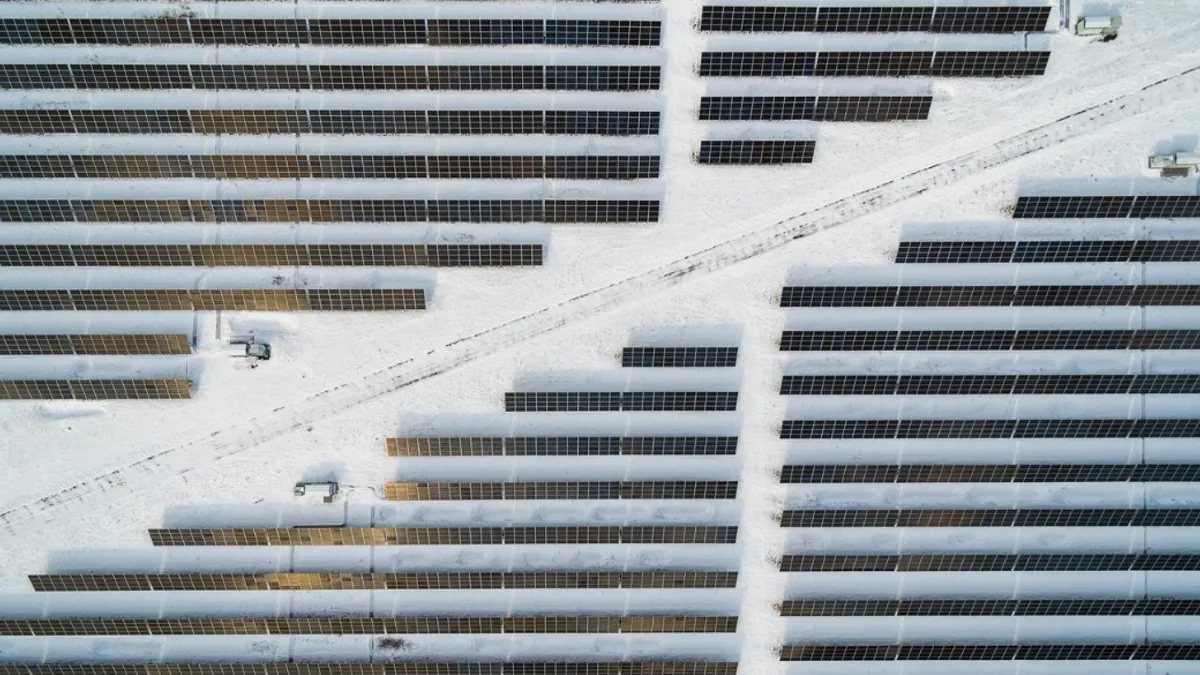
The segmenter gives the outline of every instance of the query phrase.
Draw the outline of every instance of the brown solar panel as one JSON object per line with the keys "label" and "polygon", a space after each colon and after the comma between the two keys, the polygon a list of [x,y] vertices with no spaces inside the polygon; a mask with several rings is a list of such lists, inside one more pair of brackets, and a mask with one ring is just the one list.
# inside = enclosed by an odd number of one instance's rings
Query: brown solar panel
{"label": "brown solar panel", "polygon": [[643,526],[455,527],[375,528],[300,527],[279,529],[153,529],[148,532],[154,546],[278,546],[337,545],[360,546],[387,545],[489,545],[512,544],[663,544],[736,543],[737,526],[685,526]]}
{"label": "brown solar panel", "polygon": [[418,310],[425,308],[424,290],[418,289],[187,289],[102,290],[0,290],[0,311],[213,311],[217,310],[248,311],[375,311]]}
{"label": "brown solar panel", "polygon": [[190,338],[185,334],[15,334],[11,335],[0,335],[0,355],[186,355],[191,353]]}
{"label": "brown solar panel", "polygon": [[181,379],[101,379],[79,380],[0,380],[0,400],[138,400],[161,399],[191,399],[191,380]]}
{"label": "brown solar panel", "polygon": [[271,266],[500,266],[541,265],[543,252],[541,244],[456,244],[436,245],[414,244],[230,244],[222,245],[200,244],[129,244],[107,245],[82,244],[52,245],[0,244],[0,267],[55,266],[79,267],[196,266],[200,267]]}

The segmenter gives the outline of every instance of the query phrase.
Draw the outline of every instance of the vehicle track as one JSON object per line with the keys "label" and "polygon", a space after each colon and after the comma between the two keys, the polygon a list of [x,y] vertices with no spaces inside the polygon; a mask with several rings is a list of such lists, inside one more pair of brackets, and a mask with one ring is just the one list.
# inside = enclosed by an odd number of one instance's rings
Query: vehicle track
{"label": "vehicle track", "polygon": [[759,256],[793,241],[889,207],[1126,119],[1200,92],[1200,66],[1195,66],[1108,100],[1009,137],[990,146],[937,163],[728,240],[692,254],[477,333],[454,340],[423,355],[399,362],[356,381],[339,385],[250,421],[100,472],[90,478],[0,512],[0,521],[6,533],[15,533],[31,522],[38,526],[56,512],[93,496],[118,490],[132,492],[229,456],[402,388],[436,376],[490,354],[692,278]]}

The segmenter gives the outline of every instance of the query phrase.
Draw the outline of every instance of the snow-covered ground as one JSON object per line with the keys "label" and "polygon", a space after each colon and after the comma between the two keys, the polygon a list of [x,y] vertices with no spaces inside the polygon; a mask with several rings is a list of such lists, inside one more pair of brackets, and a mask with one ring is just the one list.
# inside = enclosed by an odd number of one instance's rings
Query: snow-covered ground
{"label": "snow-covered ground", "polygon": [[[220,182],[0,181],[0,197],[134,198],[393,197],[408,194],[663,198],[662,223],[638,226],[329,225],[3,225],[0,242],[543,242],[549,247],[543,269],[357,270],[321,269],[127,271],[111,269],[0,270],[0,288],[268,283],[394,285],[415,280],[434,289],[429,311],[397,314],[10,314],[0,318],[6,332],[130,330],[188,332],[210,347],[218,331],[269,334],[276,357],[251,372],[205,349],[193,356],[135,360],[138,374],[193,377],[198,383],[194,400],[168,403],[4,402],[0,414],[0,614],[27,617],[120,611],[154,617],[213,603],[190,594],[154,594],[141,601],[69,593],[47,600],[29,594],[25,574],[46,572],[373,569],[648,569],[668,562],[742,571],[738,591],[370,593],[221,595],[266,613],[291,605],[325,611],[365,602],[386,613],[516,611],[585,607],[592,613],[670,609],[740,615],[737,636],[415,636],[413,657],[490,659],[694,657],[741,660],[744,674],[817,672],[805,664],[780,664],[772,650],[783,642],[958,639],[1193,640],[1199,625],[1190,617],[780,619],[774,605],[786,597],[933,595],[948,587],[1001,597],[1067,594],[1071,588],[1200,596],[1200,576],[1187,573],[1091,573],[1064,583],[1060,575],[786,575],[775,570],[784,551],[1197,551],[1197,536],[1185,531],[939,530],[785,531],[771,518],[787,504],[1114,506],[1147,501],[1195,507],[1191,486],[782,486],[775,473],[784,462],[1114,460],[1140,456],[1187,460],[1192,444],[1172,441],[781,442],[776,431],[784,418],[1007,417],[1028,409],[1074,417],[1195,414],[1196,397],[815,399],[777,395],[784,372],[996,372],[1200,372],[1194,354],[800,355],[777,352],[784,328],[1109,327],[1199,327],[1195,313],[1177,309],[780,310],[777,299],[784,283],[826,284],[1059,277],[1200,282],[1197,265],[1081,266],[1072,269],[924,266],[899,272],[888,266],[899,238],[940,231],[964,238],[1008,232],[1004,212],[1018,194],[1197,194],[1197,180],[1162,182],[1142,168],[1154,151],[1195,149],[1200,88],[1200,4],[1194,0],[1131,0],[1120,5],[1125,25],[1118,41],[1102,44],[1058,33],[1044,38],[1053,54],[1045,77],[1014,80],[701,80],[693,72],[702,49],[732,44],[730,37],[696,34],[701,0],[667,0],[659,4],[401,3],[299,0],[294,3],[190,2],[197,13],[220,17],[319,16],[336,8],[356,16],[556,16],[579,10],[597,18],[664,18],[664,50],[448,50],[437,62],[492,62],[498,52],[527,63],[579,63],[593,56],[664,65],[664,90],[637,94],[524,94],[471,102],[468,94],[177,92],[6,92],[0,107],[461,107],[621,107],[664,110],[663,134],[657,139],[118,137],[3,137],[2,154],[65,152],[403,152],[663,152],[663,180],[635,184],[598,182],[250,181]],[[690,476],[741,481],[737,504],[379,504],[366,490],[349,490],[349,518],[374,523],[740,523],[737,546],[538,547],[341,550],[151,550],[146,528],[343,521],[341,504],[298,512],[289,493],[297,480],[335,478],[347,486],[377,486],[389,480],[507,479],[511,474],[595,479]],[[386,436],[467,434],[739,434],[736,458],[395,459],[383,455]],[[186,660],[244,652],[253,660],[367,658],[369,637],[261,637],[0,639],[0,659]],[[891,124],[699,123],[695,112],[702,94],[934,94],[929,121]],[[504,415],[501,394],[511,390],[645,388],[655,382],[721,388],[732,379],[740,389],[739,413]],[[737,372],[625,373],[618,369],[620,348],[630,344],[688,344],[717,335],[741,345]],[[691,163],[700,139],[767,136],[818,140],[812,166],[713,168]],[[266,62],[431,62],[417,51],[255,48],[247,57]],[[0,5],[0,16],[136,16],[171,9],[170,3],[18,3]],[[124,367],[110,358],[0,358],[4,377],[111,374]],[[1,48],[0,63],[124,60],[125,48]],[[1200,665],[1021,664],[1020,673],[1200,673]],[[821,664],[819,672],[962,673],[947,664]],[[233,49],[137,48],[139,59],[222,63]],[[1022,230],[1114,237],[1130,224],[1021,223]],[[956,37],[876,39],[876,46],[963,45]],[[1147,223],[1152,232],[1191,237],[1186,223]],[[1012,664],[970,664],[972,671],[1016,673]]]}

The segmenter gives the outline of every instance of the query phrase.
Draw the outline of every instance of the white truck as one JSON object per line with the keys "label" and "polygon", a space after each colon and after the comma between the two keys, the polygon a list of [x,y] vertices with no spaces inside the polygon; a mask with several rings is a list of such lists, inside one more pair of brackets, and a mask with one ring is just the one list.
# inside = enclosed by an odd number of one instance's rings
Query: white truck
{"label": "white truck", "polygon": [[1156,155],[1150,157],[1148,164],[1150,169],[1161,170],[1164,177],[1185,177],[1191,174],[1200,163],[1200,152],[1177,152],[1172,154]]}
{"label": "white truck", "polygon": [[339,486],[337,482],[325,481],[320,482],[299,482],[295,484],[293,491],[294,496],[310,501],[314,501],[318,500],[324,503],[332,503],[339,491]]}
{"label": "white truck", "polygon": [[269,360],[271,356],[271,348],[269,344],[257,341],[253,336],[235,336],[229,340],[225,352],[228,356],[238,358],[246,358],[261,361]]}

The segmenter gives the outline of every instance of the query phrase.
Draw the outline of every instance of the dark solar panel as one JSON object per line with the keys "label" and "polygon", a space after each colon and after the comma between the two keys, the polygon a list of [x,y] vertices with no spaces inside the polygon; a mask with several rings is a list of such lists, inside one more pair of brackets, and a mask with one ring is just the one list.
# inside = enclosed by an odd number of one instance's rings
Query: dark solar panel
{"label": "dark solar panel", "polygon": [[917,554],[895,555],[786,555],[781,559],[780,570],[784,572],[1009,572],[1032,571],[1067,572],[1127,571],[1200,571],[1200,554],[1163,554],[1060,553],[1056,554]]}
{"label": "dark solar panel", "polygon": [[927,119],[932,99],[928,96],[821,96],[817,97],[785,96],[756,97],[752,96],[706,96],[701,99],[699,119],[703,121],[793,121],[797,120],[863,122],[879,122]]}
{"label": "dark solar panel", "polygon": [[828,77],[977,77],[992,78],[1033,76],[1044,74],[1049,58],[1049,52],[1027,51],[982,51],[978,52],[952,51],[860,51],[856,52],[703,52],[698,73],[703,77],[790,77],[805,76]]}
{"label": "dark solar panel", "polygon": [[77,64],[0,64],[0,89],[22,90],[39,89],[89,89],[152,90],[165,89],[262,90],[526,90],[631,91],[660,89],[660,71],[658,66],[602,65],[586,66],[436,65],[427,66],[359,65],[176,64]]}
{"label": "dark solar panel", "polygon": [[617,136],[654,135],[659,131],[659,113],[638,111],[503,110],[69,110],[0,110],[0,133],[17,134],[340,134],[375,135],[442,134],[470,135],[559,134]]}
{"label": "dark solar panel", "polygon": [[939,51],[934,54],[930,75],[937,77],[975,77],[998,78],[1039,76],[1044,74],[1049,60],[1050,51],[1025,51],[1003,52],[994,51],[962,52]]}
{"label": "dark solar panel", "polygon": [[514,482],[478,483],[456,482],[430,483],[384,483],[384,493],[387,499],[400,501],[467,500],[567,500],[656,499],[737,499],[737,481],[608,481],[604,482]]}
{"label": "dark solar panel", "polygon": [[189,336],[180,334],[0,334],[0,355],[12,356],[18,355],[190,355],[192,350]]}
{"label": "dark solar panel", "polygon": [[410,546],[433,545],[637,544],[736,544],[737,527],[727,526],[562,526],[558,527],[445,527],[377,528],[304,527],[273,529],[151,529],[150,537],[154,546],[260,546],[403,545]]}
{"label": "dark solar panel", "polygon": [[894,509],[816,510],[784,510],[781,523],[784,528],[863,527],[1156,527],[1195,527],[1200,524],[1200,509]]}
{"label": "dark solar panel", "polygon": [[271,573],[249,574],[208,573],[200,574],[157,574],[31,575],[28,579],[36,592],[151,591],[268,591],[305,590],[478,590],[501,589],[610,589],[735,588],[737,580],[737,572],[675,571],[664,570],[643,572],[572,571],[501,572],[319,573]]}
{"label": "dark solar panel", "polygon": [[392,661],[384,662],[276,662],[246,663],[122,663],[84,664],[67,662],[34,664],[0,664],[0,675],[736,675],[738,663],[733,662],[678,661],[566,662],[467,662]]}
{"label": "dark solar panel", "polygon": [[895,259],[896,263],[1056,263],[1089,262],[1124,263],[1147,262],[1200,262],[1200,240],[1143,240],[1067,241],[1024,241],[1018,242],[996,241],[911,241],[901,242]]}
{"label": "dark solar panel", "polygon": [[389,456],[605,456],[632,455],[732,455],[736,453],[737,437],[705,437],[446,437],[424,438],[387,438],[387,452]]}
{"label": "dark solar panel", "polygon": [[657,222],[659,215],[659,202],[655,200],[431,200],[264,199],[260,200],[0,200],[0,222],[207,222],[226,223],[271,222],[537,222],[562,223],[587,222]]}
{"label": "dark solar panel", "polygon": [[696,368],[721,367],[735,367],[737,363],[738,347],[625,347],[622,353],[622,367],[647,368],[673,367]]}
{"label": "dark solar panel", "polygon": [[961,351],[1054,350],[1151,350],[1187,350],[1200,349],[1200,330],[1176,329],[1146,330],[1003,330],[813,331],[784,331],[780,345],[781,351]]}
{"label": "dark solar panel", "polygon": [[719,165],[742,164],[767,164],[812,163],[815,150],[815,141],[807,140],[798,141],[778,140],[703,140],[695,160],[700,164],[715,164]]}
{"label": "dark solar panel", "polygon": [[0,290],[0,311],[213,311],[220,310],[243,311],[385,311],[425,309],[425,297],[423,289],[305,289],[301,290],[233,289],[217,290],[197,289],[99,290]]}
{"label": "dark solar panel", "polygon": [[1093,394],[1098,395],[1179,394],[1200,393],[1200,375],[1071,375],[791,375],[783,377],[780,393],[786,395],[1005,395]]}
{"label": "dark solar panel", "polygon": [[506,392],[505,397],[505,412],[596,412],[615,411],[638,412],[665,411],[705,411],[710,412],[733,411],[737,409],[738,392]]}
{"label": "dark solar panel", "polygon": [[1200,482],[1200,464],[1023,464],[1001,465],[916,465],[899,464],[895,465],[785,465],[781,475],[781,483],[805,483],[828,484],[853,483],[1035,483],[1100,482]]}
{"label": "dark solar panel", "polygon": [[786,661],[1054,661],[1062,660],[1073,661],[1089,660],[1108,661],[1168,661],[1200,659],[1200,644],[1151,644],[1129,645],[1100,644],[980,645],[867,645],[839,644],[835,645],[786,645],[782,647],[781,660]]}
{"label": "dark solar panel", "polygon": [[893,438],[1187,438],[1200,436],[1200,419],[1025,419],[1021,420],[788,420],[783,423],[781,438],[788,439]]}
{"label": "dark solar panel", "polygon": [[937,7],[819,6],[703,6],[700,30],[708,32],[925,32],[948,33],[1000,33],[1045,31],[1049,17],[1050,7]]}
{"label": "dark solar panel", "polygon": [[0,267],[48,266],[104,267],[181,266],[210,267],[271,266],[525,266],[542,264],[542,245],[508,244],[481,245],[475,244],[426,245],[360,244],[306,244],[286,245],[250,244],[125,244],[111,245],[73,244],[59,245],[40,244],[36,245],[0,245]]}
{"label": "dark solar panel", "polygon": [[1143,285],[1139,286],[1107,285],[1095,286],[1064,285],[1060,286],[881,286],[785,287],[781,300],[781,307],[956,307],[985,306],[991,307],[1052,306],[1183,306],[1200,304],[1200,285]]}
{"label": "dark solar panel", "polygon": [[73,379],[51,380],[0,380],[0,400],[138,400],[161,399],[191,399],[191,380],[180,379]]}
{"label": "dark solar panel", "polygon": [[978,599],[910,600],[789,600],[782,603],[780,615],[786,617],[884,616],[1183,616],[1200,614],[1200,600],[1187,598],[1089,599]]}
{"label": "dark solar panel", "polygon": [[1013,218],[1035,218],[1048,219],[1071,218],[1200,218],[1200,196],[1087,196],[1067,197],[1050,196],[1046,197],[1019,197]]}

